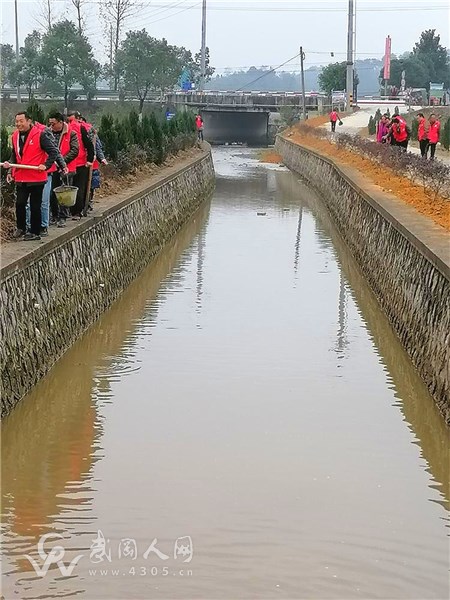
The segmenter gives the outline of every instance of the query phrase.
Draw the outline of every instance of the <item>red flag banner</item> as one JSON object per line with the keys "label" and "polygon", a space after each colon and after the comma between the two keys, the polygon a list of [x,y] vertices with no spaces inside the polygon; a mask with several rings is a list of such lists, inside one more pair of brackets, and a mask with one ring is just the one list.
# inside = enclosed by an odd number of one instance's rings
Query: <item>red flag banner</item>
{"label": "red flag banner", "polygon": [[384,64],[384,80],[388,81],[390,78],[391,56],[391,39],[389,35],[386,39],[385,51]]}

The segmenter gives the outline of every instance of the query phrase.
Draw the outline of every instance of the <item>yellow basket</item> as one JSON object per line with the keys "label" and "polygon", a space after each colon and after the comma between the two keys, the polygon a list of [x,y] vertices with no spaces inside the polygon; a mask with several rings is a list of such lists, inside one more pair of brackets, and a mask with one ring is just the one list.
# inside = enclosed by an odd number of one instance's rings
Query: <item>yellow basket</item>
{"label": "yellow basket", "polygon": [[76,202],[77,193],[78,191],[78,187],[65,185],[63,185],[53,189],[59,204],[63,206],[70,207],[74,206]]}

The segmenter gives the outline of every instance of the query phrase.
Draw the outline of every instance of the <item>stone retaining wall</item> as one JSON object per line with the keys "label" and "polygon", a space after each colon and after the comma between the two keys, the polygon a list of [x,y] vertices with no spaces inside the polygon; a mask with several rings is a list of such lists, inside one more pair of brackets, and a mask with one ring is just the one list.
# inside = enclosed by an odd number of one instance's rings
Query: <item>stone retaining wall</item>
{"label": "stone retaining wall", "polygon": [[275,145],[286,166],[298,173],[320,193],[340,232],[351,250],[412,361],[428,387],[447,423],[450,424],[449,372],[450,358],[450,274],[449,237],[446,231],[393,196],[383,192],[354,169],[336,164],[330,159],[279,136]]}
{"label": "stone retaining wall", "polygon": [[1,272],[1,296],[3,309],[1,316],[1,415],[7,414],[15,405],[48,371],[59,358],[119,295],[122,291],[212,192],[214,185],[214,169],[210,149],[181,168],[171,169],[170,175],[131,197],[109,206],[99,215],[85,221],[78,227],[38,247],[34,250],[2,267]]}

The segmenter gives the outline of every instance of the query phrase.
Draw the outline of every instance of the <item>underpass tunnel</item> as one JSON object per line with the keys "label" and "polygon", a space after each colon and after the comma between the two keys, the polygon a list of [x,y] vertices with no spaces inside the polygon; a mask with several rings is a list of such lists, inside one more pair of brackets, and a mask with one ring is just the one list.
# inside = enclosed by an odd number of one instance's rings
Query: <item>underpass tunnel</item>
{"label": "underpass tunnel", "polygon": [[216,111],[208,109],[201,111],[204,122],[204,135],[206,140],[213,144],[238,143],[243,143],[253,146],[268,146],[269,118],[270,113],[267,111]]}

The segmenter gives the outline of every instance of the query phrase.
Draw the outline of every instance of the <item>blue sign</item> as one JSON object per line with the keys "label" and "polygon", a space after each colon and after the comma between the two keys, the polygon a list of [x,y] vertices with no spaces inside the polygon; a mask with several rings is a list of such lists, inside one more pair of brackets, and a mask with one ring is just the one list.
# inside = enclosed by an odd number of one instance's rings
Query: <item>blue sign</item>
{"label": "blue sign", "polygon": [[166,114],[166,120],[169,121],[175,116],[175,113],[172,113],[168,111]]}

